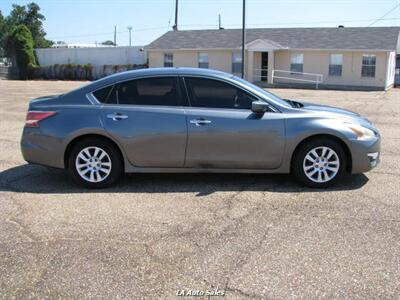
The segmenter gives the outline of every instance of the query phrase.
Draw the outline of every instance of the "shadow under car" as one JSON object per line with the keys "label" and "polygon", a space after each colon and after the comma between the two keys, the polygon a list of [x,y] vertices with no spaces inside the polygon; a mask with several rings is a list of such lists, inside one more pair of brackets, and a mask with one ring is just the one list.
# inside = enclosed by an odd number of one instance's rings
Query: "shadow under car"
{"label": "shadow under car", "polygon": [[67,171],[60,169],[55,169],[34,165],[27,164],[16,166],[0,172],[0,191],[22,192],[46,194],[87,193],[176,193],[196,192],[196,196],[203,196],[211,194],[215,192],[250,191],[266,191],[282,193],[305,192],[316,192],[350,190],[359,189],[368,182],[368,177],[363,174],[345,176],[340,182],[334,186],[326,189],[317,189],[304,187],[296,181],[291,175],[281,174],[217,174],[213,173],[167,174],[148,174],[141,173],[125,175],[119,183],[112,187],[98,190],[94,190],[78,187],[69,177]]}

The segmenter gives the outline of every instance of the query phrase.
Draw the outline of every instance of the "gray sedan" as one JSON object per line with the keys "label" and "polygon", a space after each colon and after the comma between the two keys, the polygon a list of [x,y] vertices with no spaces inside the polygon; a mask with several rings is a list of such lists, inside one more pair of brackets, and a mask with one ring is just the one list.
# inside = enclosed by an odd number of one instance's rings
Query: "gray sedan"
{"label": "gray sedan", "polygon": [[291,173],[307,186],[316,187],[326,187],[336,182],[345,173],[363,173],[376,166],[379,161],[380,145],[380,135],[377,129],[366,119],[356,113],[336,108],[280,98],[248,82],[229,74],[213,70],[184,68],[163,68],[124,72],[107,77],[65,94],[38,98],[30,102],[21,142],[22,152],[26,162],[67,169],[76,182],[90,188],[101,188],[114,184],[124,172],[204,172]]}

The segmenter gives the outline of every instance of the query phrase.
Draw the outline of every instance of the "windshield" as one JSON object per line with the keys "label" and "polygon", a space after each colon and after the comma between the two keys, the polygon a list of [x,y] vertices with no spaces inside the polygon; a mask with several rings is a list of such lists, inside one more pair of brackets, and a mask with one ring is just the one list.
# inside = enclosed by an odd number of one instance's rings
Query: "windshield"
{"label": "windshield", "polygon": [[235,76],[233,76],[233,78],[234,80],[239,82],[249,88],[253,90],[259,94],[269,100],[271,100],[276,103],[285,107],[291,107],[291,106],[288,102],[281,98],[269,92],[262,88],[243,79]]}

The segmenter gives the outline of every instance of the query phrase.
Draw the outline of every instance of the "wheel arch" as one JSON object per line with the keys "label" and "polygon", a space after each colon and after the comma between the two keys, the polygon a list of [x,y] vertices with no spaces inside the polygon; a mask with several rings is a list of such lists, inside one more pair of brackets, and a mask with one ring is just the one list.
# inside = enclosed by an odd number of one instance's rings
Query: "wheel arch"
{"label": "wheel arch", "polygon": [[108,137],[100,134],[84,134],[73,138],[67,145],[66,149],[64,152],[64,168],[68,170],[68,162],[69,156],[73,147],[80,141],[84,140],[85,139],[93,138],[100,139],[109,143],[115,147],[115,148],[119,153],[124,169],[125,167],[125,161],[123,153],[121,149],[117,143],[115,141]]}
{"label": "wheel arch", "polygon": [[312,140],[317,140],[323,138],[332,140],[338,143],[343,149],[346,155],[346,172],[351,173],[352,169],[352,157],[351,152],[347,144],[340,138],[334,135],[328,134],[316,134],[305,138],[298,143],[293,152],[291,158],[290,170],[292,170],[293,162],[295,155],[301,146],[306,143]]}

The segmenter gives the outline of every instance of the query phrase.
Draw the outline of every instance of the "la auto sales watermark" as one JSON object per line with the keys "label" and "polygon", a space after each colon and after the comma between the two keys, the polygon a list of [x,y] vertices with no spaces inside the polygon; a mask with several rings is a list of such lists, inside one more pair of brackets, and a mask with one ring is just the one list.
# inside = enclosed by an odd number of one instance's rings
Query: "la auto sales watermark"
{"label": "la auto sales watermark", "polygon": [[197,290],[185,289],[181,289],[176,291],[176,296],[185,297],[205,297],[203,296],[210,297],[221,297],[225,296],[225,291],[223,290],[219,290],[218,287],[217,288],[210,290]]}

